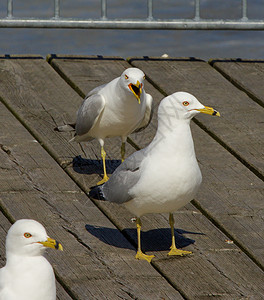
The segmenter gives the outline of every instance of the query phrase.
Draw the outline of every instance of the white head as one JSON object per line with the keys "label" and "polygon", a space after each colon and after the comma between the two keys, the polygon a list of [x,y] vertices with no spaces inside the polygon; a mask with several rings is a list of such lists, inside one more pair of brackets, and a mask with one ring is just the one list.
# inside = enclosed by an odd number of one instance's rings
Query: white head
{"label": "white head", "polygon": [[159,118],[165,119],[186,120],[190,120],[196,115],[202,112],[207,114],[220,116],[219,112],[215,111],[213,108],[204,106],[198,101],[196,97],[186,92],[177,92],[163,99],[159,107]]}
{"label": "white head", "polygon": [[38,222],[34,220],[26,219],[22,219],[17,221],[12,225],[7,234],[6,241],[6,249],[7,259],[9,254],[19,255],[24,256],[29,256],[42,255],[46,246],[47,247],[62,250],[62,245],[53,239],[49,238],[44,227]]}
{"label": "white head", "polygon": [[145,75],[140,69],[136,68],[129,68],[125,70],[120,77],[121,83],[122,86],[131,93],[135,96],[139,103],[140,105],[140,99],[142,91],[144,87],[144,83]]}

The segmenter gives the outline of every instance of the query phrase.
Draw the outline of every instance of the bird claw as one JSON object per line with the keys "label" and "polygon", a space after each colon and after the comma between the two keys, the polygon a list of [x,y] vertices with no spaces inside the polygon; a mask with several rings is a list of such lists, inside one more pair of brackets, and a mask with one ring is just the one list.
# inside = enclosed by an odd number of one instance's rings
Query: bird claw
{"label": "bird claw", "polygon": [[171,249],[169,253],[168,254],[168,255],[173,256],[185,256],[193,253],[190,251],[186,251],[178,249],[175,247],[170,247]]}
{"label": "bird claw", "polygon": [[150,264],[151,260],[156,256],[152,255],[147,255],[142,252],[143,251],[138,251],[135,257],[136,259],[143,260],[147,260]]}

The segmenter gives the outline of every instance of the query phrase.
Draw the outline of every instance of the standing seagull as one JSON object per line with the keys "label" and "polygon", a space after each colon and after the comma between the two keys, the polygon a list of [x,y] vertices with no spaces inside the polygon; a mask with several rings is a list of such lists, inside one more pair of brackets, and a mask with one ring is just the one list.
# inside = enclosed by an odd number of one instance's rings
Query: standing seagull
{"label": "standing seagull", "polygon": [[107,182],[101,186],[97,186],[90,191],[89,196],[92,198],[122,204],[137,217],[136,221],[138,238],[138,250],[136,256],[137,259],[144,259],[150,262],[154,255],[145,255],[141,250],[141,242],[140,238],[141,224],[140,217],[145,214],[152,213],[169,213],[169,220],[172,236],[172,243],[169,255],[185,255],[192,252],[177,249],[175,244],[173,212],[184,206],[193,199],[201,183],[202,179],[201,173],[196,159],[190,127],[190,120],[196,115],[201,112],[207,114],[221,116],[218,112],[211,108],[203,105],[191,94],[184,92],[177,92],[163,99],[159,106],[158,113],[158,128],[155,136],[152,142],[145,148],[134,153],[123,162],[115,171]]}
{"label": "standing seagull", "polygon": [[9,230],[6,239],[6,266],[0,269],[0,300],[56,300],[56,290],[54,273],[51,265],[42,255],[46,246],[54,249],[63,250],[61,244],[54,240],[48,237],[45,229],[41,224],[34,220],[22,219],[14,223]]}
{"label": "standing seagull", "polygon": [[[76,131],[75,137],[71,141],[81,142],[90,140],[95,138],[99,141],[101,148],[101,155],[103,162],[104,175],[102,180],[96,184],[102,184],[108,180],[105,161],[106,153],[104,149],[104,140],[109,137],[120,136],[122,140],[121,151],[121,157],[123,162],[125,157],[125,143],[129,134],[135,131],[139,131],[147,126],[151,120],[152,112],[152,104],[153,100],[151,95],[145,93],[144,86],[145,75],[139,68],[128,68],[123,72],[121,76],[104,85],[98,87],[89,92],[78,111],[77,116],[76,124],[73,125]],[[69,125],[56,127],[58,131],[64,131],[69,129]]]}

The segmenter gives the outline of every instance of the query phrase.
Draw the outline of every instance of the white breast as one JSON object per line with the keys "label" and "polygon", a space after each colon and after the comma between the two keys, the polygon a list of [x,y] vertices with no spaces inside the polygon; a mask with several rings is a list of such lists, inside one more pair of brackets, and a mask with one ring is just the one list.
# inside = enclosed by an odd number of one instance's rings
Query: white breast
{"label": "white breast", "polygon": [[100,138],[115,136],[127,136],[135,130],[142,120],[144,116],[146,107],[145,94],[142,94],[141,98],[142,100],[140,105],[133,94],[126,97],[125,101],[117,99],[109,99],[108,101],[111,101],[111,105],[107,105],[107,102],[101,116],[97,121],[93,128],[89,132],[89,136],[96,137],[102,137]]}
{"label": "white breast", "polygon": [[165,137],[158,137],[162,140],[155,139],[146,150],[146,157],[143,161],[141,167],[141,174],[139,182],[130,190],[130,193],[134,199],[124,204],[135,216],[140,216],[149,213],[161,213],[174,212],[192,200],[201,184],[202,178],[201,173],[195,155],[190,131],[186,130],[183,135],[173,132]]}
{"label": "white breast", "polygon": [[53,270],[50,264],[45,258],[41,256],[25,258],[18,259],[16,264],[11,263],[7,264],[1,271],[1,275],[0,277],[2,290],[0,294],[0,300],[56,300],[56,293],[55,278]]}

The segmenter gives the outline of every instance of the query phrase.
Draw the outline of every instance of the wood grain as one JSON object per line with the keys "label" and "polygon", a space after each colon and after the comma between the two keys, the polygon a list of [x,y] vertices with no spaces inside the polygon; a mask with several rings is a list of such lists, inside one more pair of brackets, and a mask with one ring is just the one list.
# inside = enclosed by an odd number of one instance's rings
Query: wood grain
{"label": "wood grain", "polygon": [[240,89],[245,92],[255,101],[263,107],[264,105],[264,88],[263,84],[264,76],[264,60],[256,60],[234,59],[212,59],[208,62],[226,78],[233,84]]}
{"label": "wood grain", "polygon": [[[141,299],[181,299],[182,297],[190,299],[202,299],[214,296],[229,299],[259,297],[263,294],[263,271],[235,244],[225,242],[230,238],[225,235],[191,204],[176,213],[177,245],[193,251],[193,256],[182,258],[168,258],[167,254],[170,243],[170,233],[166,215],[153,215],[142,217],[143,231],[142,243],[146,252],[157,254],[152,265],[134,259],[136,242],[135,224],[131,224],[131,216],[123,207],[97,201],[95,206],[85,195],[96,181],[98,176],[94,171],[99,167],[91,159],[96,159],[96,147],[89,143],[85,151],[88,161],[77,157],[82,150],[78,145],[67,143],[70,133],[61,134],[53,131],[54,123],[61,122],[61,115],[69,117],[76,111],[73,102],[81,99],[48,64],[41,60],[28,61],[16,59],[15,61],[0,62],[4,74],[0,88],[0,95],[4,102],[33,135],[26,138],[16,129],[9,132],[19,133],[15,140],[19,146],[16,151],[8,133],[3,134],[7,139],[4,143],[19,162],[19,170],[24,170],[24,176],[18,176],[18,167],[12,164],[12,177],[17,178],[16,182],[6,179],[6,191],[14,188],[19,197],[11,200],[9,193],[4,193],[3,201],[6,211],[17,218],[25,214],[33,217],[41,218],[53,236],[58,237],[69,252],[59,257],[57,252],[53,253],[59,278],[76,298],[84,299],[91,295],[88,291],[93,291],[94,299],[136,298]],[[225,172],[221,169],[218,173],[218,163],[210,157],[215,150],[227,163],[232,162],[237,168],[233,175],[245,173],[240,184],[243,185],[250,178],[258,190],[259,179],[206,133],[194,124],[195,143],[204,150],[199,158],[202,168],[209,169],[209,173],[205,175],[204,181],[208,184],[198,196],[199,203],[205,202],[204,210],[212,212],[214,208],[221,204],[225,207],[226,202],[222,203],[222,192],[228,193],[226,186],[220,184],[220,192],[211,195],[217,182],[216,177],[222,175],[224,179]],[[261,260],[261,256],[254,253],[253,240],[250,245],[246,244],[249,233],[246,229],[245,236],[241,238],[256,259]],[[110,147],[108,157],[116,159],[119,153]],[[230,228],[235,225],[234,218],[229,218],[223,226]],[[214,216],[216,221],[223,223],[217,210]],[[42,91],[41,86],[48,87],[49,91]],[[78,163],[66,165],[73,159]],[[15,77],[16,69],[20,71],[19,76]],[[29,147],[30,141],[39,140]],[[37,95],[38,101],[34,100],[33,94]],[[61,96],[61,89],[67,98]],[[59,165],[63,167],[67,174],[62,171]],[[2,153],[9,158],[8,152]],[[156,90],[150,86],[150,92]],[[229,230],[233,235],[237,231]],[[111,68],[115,66],[114,59]],[[19,80],[24,84],[18,85]],[[261,237],[260,245],[264,242]],[[33,110],[36,115],[32,116]]]}
{"label": "wood grain", "polygon": [[[15,220],[23,218],[32,218],[42,223],[50,236],[62,242],[64,248],[64,252],[48,251],[49,258],[55,270],[58,280],[62,284],[73,299],[156,299],[182,299],[181,295],[149,264],[143,262],[144,267],[134,259],[135,248],[95,206],[55,161],[1,103],[0,105],[1,135],[2,146],[0,153],[0,177],[5,184],[0,194],[2,209]],[[68,299],[68,295],[64,297],[61,291],[58,296],[62,299]],[[159,287],[157,292],[154,287]]]}
{"label": "wood grain", "polygon": [[[222,147],[206,134],[197,126],[193,124],[192,126],[197,155],[203,172],[204,182],[204,187],[197,196],[196,204],[204,209],[222,229],[236,239],[242,247],[243,247],[264,267],[264,263],[260,253],[260,249],[263,245],[263,233],[261,225],[261,214],[263,207],[263,190],[261,181]],[[140,60],[140,67],[146,72],[147,78],[153,79],[155,74],[159,78],[152,82],[157,87],[161,81],[165,85],[166,79],[165,72],[170,64],[180,64],[181,69],[184,69],[186,78],[193,77],[202,63],[202,70],[208,67],[204,62],[198,60],[194,61],[187,59],[167,61],[151,59],[144,61]],[[79,61],[72,57],[72,67],[69,58],[65,63],[64,59],[55,59],[56,63],[60,68],[60,72],[65,72],[70,81],[81,88],[85,88],[84,79],[82,79],[92,66],[94,70],[99,61],[94,62],[90,59]],[[202,120],[204,126],[207,126],[207,121],[211,119],[210,123],[215,122],[220,126],[224,126],[225,120],[221,118],[216,118],[205,116]],[[73,71],[75,66],[83,72],[81,81],[77,76],[77,72]],[[75,176],[75,180],[87,190],[89,186]],[[150,85],[148,89],[151,94],[157,95],[158,91]],[[179,71],[172,73],[170,78],[177,78]],[[247,230],[246,234],[242,234],[244,229],[243,223],[247,223]],[[154,65],[153,72],[150,65],[155,64],[158,63],[159,68]],[[166,83],[166,87],[171,88],[172,83]],[[108,70],[110,70],[110,60],[107,61]],[[145,63],[151,71],[151,77],[148,72]],[[198,81],[198,88],[195,84],[193,88],[199,89],[200,86]],[[158,99],[162,98],[162,94],[158,94]],[[262,246],[255,247],[259,242]],[[144,132],[142,135],[144,137],[148,134]],[[144,144],[139,144],[141,148],[145,146]],[[104,209],[104,204],[98,204]],[[207,76],[208,71],[202,76]],[[85,66],[79,66],[83,62]],[[200,65],[192,66],[193,63]],[[251,219],[246,216],[252,215]],[[152,129],[155,130],[155,123]],[[175,66],[171,72],[175,71]],[[232,92],[236,92],[241,93],[237,90]]]}
{"label": "wood grain", "polygon": [[140,68],[144,71],[150,80],[156,84],[154,85],[168,95],[178,91],[187,91],[194,95],[205,105],[213,107],[221,113],[221,118],[215,119],[201,114],[196,119],[203,128],[221,143],[226,148],[257,175],[263,180],[264,179],[263,134],[263,111],[256,102],[252,101],[245,93],[235,87],[206,62],[200,60],[175,58],[167,59],[143,58],[131,58],[130,61],[133,66]]}

